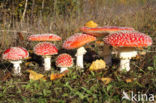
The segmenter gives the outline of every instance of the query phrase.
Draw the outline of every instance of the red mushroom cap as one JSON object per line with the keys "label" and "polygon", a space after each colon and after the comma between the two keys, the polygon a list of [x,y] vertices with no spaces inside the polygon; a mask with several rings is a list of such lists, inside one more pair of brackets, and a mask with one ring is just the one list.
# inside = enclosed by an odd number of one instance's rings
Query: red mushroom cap
{"label": "red mushroom cap", "polygon": [[71,49],[78,48],[86,44],[87,43],[91,42],[96,40],[96,37],[86,34],[84,34],[78,33],[68,38],[63,44],[63,48],[67,49]]}
{"label": "red mushroom cap", "polygon": [[56,59],[56,66],[59,67],[71,67],[73,64],[73,59],[72,58],[69,54],[63,53],[64,54],[60,54]]}
{"label": "red mushroom cap", "polygon": [[35,54],[45,56],[43,55],[47,56],[45,55],[51,55],[59,53],[58,52],[58,51],[55,45],[51,43],[47,42],[40,42],[42,43],[38,43],[34,48],[34,50]]}
{"label": "red mushroom cap", "polygon": [[84,33],[90,34],[94,36],[104,36],[108,33],[110,33],[120,31],[126,31],[124,30],[129,31],[134,31],[134,28],[128,27],[124,27],[110,26],[107,26],[103,27],[97,27],[95,28],[83,27],[79,29]]}
{"label": "red mushroom cap", "polygon": [[151,37],[142,33],[138,32],[126,32],[128,33],[124,32],[119,32],[117,33],[111,34],[107,36],[103,39],[106,44],[109,44],[113,46],[120,47],[146,47],[152,45],[152,41]]}
{"label": "red mushroom cap", "polygon": [[6,60],[10,60],[14,61],[23,59],[28,57],[29,55],[28,51],[24,48],[20,47],[12,47],[4,51],[3,56],[2,54],[2,58]]}
{"label": "red mushroom cap", "polygon": [[55,34],[34,34],[36,35],[32,35],[28,37],[28,40],[31,41],[57,41],[61,40],[61,37]]}

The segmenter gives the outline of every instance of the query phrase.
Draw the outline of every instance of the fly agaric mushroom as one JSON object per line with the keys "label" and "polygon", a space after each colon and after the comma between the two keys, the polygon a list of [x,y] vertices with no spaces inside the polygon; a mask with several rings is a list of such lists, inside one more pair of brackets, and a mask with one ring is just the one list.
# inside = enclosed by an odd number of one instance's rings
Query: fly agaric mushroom
{"label": "fly agaric mushroom", "polygon": [[[110,34],[111,33],[113,33],[121,31],[134,31],[134,29],[130,27],[123,27],[111,26],[97,27],[91,28],[93,27],[88,27],[84,26],[86,27],[81,27],[80,30],[84,33],[86,33],[100,38],[104,37]],[[102,54],[104,57],[104,61],[105,61],[107,65],[111,66],[112,64],[112,58],[111,53],[112,55],[111,51],[110,46],[106,45],[104,45],[104,48],[103,46],[105,52],[104,53],[102,49]]]}
{"label": "fly agaric mushroom", "polygon": [[80,67],[80,68],[84,68],[83,61],[83,55],[87,52],[83,46],[87,43],[91,42],[96,40],[96,37],[86,34],[78,33],[76,33],[76,34],[68,38],[63,44],[63,48],[68,49],[73,49],[78,48],[77,51],[76,55],[74,56],[77,56],[76,63],[76,65]]}
{"label": "fly agaric mushroom", "polygon": [[61,37],[57,36],[59,35],[54,34],[50,34],[46,33],[48,34],[40,34],[30,35],[28,38],[29,41],[57,41],[61,40]]}
{"label": "fly agaric mushroom", "polygon": [[3,55],[2,53],[2,58],[9,61],[13,64],[14,68],[14,74],[17,75],[21,75],[21,70],[20,63],[22,63],[22,60],[28,57],[29,55],[28,51],[24,48],[20,47],[12,47],[4,51]]}
{"label": "fly agaric mushroom", "polygon": [[105,26],[103,27],[97,27],[93,28],[87,27],[81,27],[80,29],[83,33],[90,34],[97,37],[105,36],[109,34],[109,33],[113,33],[121,31],[134,31],[134,28],[128,27],[124,27],[110,26]]}
{"label": "fly agaric mushroom", "polygon": [[51,68],[51,55],[57,54],[58,52],[58,51],[55,45],[51,43],[47,42],[40,42],[42,43],[38,43],[34,48],[34,53],[38,55],[41,55],[44,59],[44,63],[45,71],[49,71]]}
{"label": "fly agaric mushroom", "polygon": [[56,65],[57,67],[61,67],[61,72],[60,70],[61,73],[67,70],[68,70],[67,67],[71,67],[73,64],[73,60],[71,56],[69,54],[63,53],[64,54],[60,54],[56,59]]}
{"label": "fly agaric mushroom", "polygon": [[152,40],[150,36],[144,34],[139,32],[134,31],[132,32],[120,32],[112,34],[111,34],[107,36],[103,39],[105,43],[110,45],[114,47],[118,47],[118,53],[120,60],[121,58],[120,63],[120,65],[119,70],[122,71],[124,70],[129,71],[130,69],[130,60],[132,57],[136,57],[137,53],[137,52],[136,48],[139,47],[147,47],[151,45],[152,45]]}

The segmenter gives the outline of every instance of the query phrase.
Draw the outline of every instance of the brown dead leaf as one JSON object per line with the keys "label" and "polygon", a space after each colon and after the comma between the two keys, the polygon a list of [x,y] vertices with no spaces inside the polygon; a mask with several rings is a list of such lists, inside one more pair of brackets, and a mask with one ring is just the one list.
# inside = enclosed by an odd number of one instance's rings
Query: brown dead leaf
{"label": "brown dead leaf", "polygon": [[21,32],[17,32],[17,34],[20,40],[23,41],[24,39],[24,37],[22,33]]}
{"label": "brown dead leaf", "polygon": [[42,74],[36,73],[35,71],[31,70],[27,70],[30,74],[29,75],[29,79],[32,80],[40,80],[41,79],[46,80],[46,77]]}
{"label": "brown dead leaf", "polygon": [[31,59],[31,57],[27,57],[27,58],[24,59],[27,60]]}
{"label": "brown dead leaf", "polygon": [[93,61],[90,67],[89,68],[90,71],[95,71],[103,69],[107,66],[106,65],[105,60],[104,62],[101,58],[100,60]]}
{"label": "brown dead leaf", "polygon": [[61,78],[66,75],[69,71],[70,70],[67,70],[61,73],[53,74],[50,75],[50,80],[53,80]]}
{"label": "brown dead leaf", "polygon": [[29,66],[32,62],[27,62],[26,61],[25,66]]}
{"label": "brown dead leaf", "polygon": [[28,50],[29,53],[33,53],[33,50]]}
{"label": "brown dead leaf", "polygon": [[98,45],[103,46],[104,44],[104,42],[99,40],[99,41],[94,42]]}
{"label": "brown dead leaf", "polygon": [[5,73],[7,74],[2,78],[2,81],[6,81],[7,79],[11,77],[11,73],[9,72]]}
{"label": "brown dead leaf", "polygon": [[103,81],[105,85],[109,84],[112,80],[112,78],[108,77],[102,77],[101,79],[102,83]]}
{"label": "brown dead leaf", "polygon": [[125,81],[127,82],[125,83],[129,83],[133,81],[133,79],[129,78],[128,77]]}

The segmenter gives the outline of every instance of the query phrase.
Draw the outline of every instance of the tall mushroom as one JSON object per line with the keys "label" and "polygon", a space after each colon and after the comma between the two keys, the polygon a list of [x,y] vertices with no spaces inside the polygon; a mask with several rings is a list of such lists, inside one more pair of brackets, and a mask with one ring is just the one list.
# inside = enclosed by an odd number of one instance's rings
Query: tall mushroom
{"label": "tall mushroom", "polygon": [[83,61],[83,55],[87,52],[83,46],[87,43],[91,42],[96,40],[96,37],[86,34],[78,33],[75,34],[70,37],[65,41],[64,40],[63,47],[63,48],[68,49],[73,49],[78,48],[77,51],[76,55],[75,56],[77,57],[76,61],[76,65],[80,67],[80,68],[84,68]]}
{"label": "tall mushroom", "polygon": [[24,48],[20,47],[12,47],[4,51],[3,55],[2,53],[2,58],[9,61],[13,64],[14,68],[14,74],[17,75],[21,75],[21,68],[20,64],[21,64],[23,59],[27,58],[29,55],[28,51]]}
{"label": "tall mushroom", "polygon": [[152,41],[151,37],[142,33],[134,31],[130,32],[120,32],[111,34],[107,36],[103,39],[105,43],[110,45],[114,47],[118,47],[118,53],[120,60],[120,65],[119,70],[122,71],[124,70],[129,71],[130,69],[130,60],[131,58],[136,56],[137,55],[137,51],[136,48],[139,47],[147,47],[151,45],[152,45]]}
{"label": "tall mushroom", "polygon": [[61,72],[60,70],[61,73],[67,70],[68,70],[67,67],[71,67],[73,64],[73,60],[71,56],[69,54],[63,53],[64,54],[60,54],[56,59],[56,65],[57,67],[61,67]]}
{"label": "tall mushroom", "polygon": [[[102,38],[110,34],[111,33],[113,33],[121,31],[134,31],[134,28],[129,27],[125,27],[111,26],[105,26],[103,27],[81,27],[80,30],[84,33],[92,35],[96,37],[97,37],[97,39],[101,40]],[[112,60],[110,59],[112,59],[111,55],[111,51],[110,46],[106,45],[105,44],[103,48],[105,52],[104,53],[102,49],[101,53],[103,53],[101,55],[105,56],[104,57],[104,61],[105,59],[106,64],[111,66],[112,64]],[[98,52],[100,53],[100,51]]]}
{"label": "tall mushroom", "polygon": [[34,48],[34,53],[38,55],[41,55],[44,59],[44,65],[45,71],[49,71],[51,68],[51,55],[57,54],[58,52],[58,51],[55,45],[51,43],[47,42],[40,42],[42,43],[38,43]]}

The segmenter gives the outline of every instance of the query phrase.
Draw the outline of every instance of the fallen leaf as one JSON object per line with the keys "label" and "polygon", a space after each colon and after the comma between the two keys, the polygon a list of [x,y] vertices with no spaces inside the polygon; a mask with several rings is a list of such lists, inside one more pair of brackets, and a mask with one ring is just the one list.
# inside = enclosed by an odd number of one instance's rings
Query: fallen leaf
{"label": "fallen leaf", "polygon": [[21,32],[17,32],[17,34],[20,40],[23,41],[24,39],[24,37],[22,33]]}
{"label": "fallen leaf", "polygon": [[99,45],[103,46],[104,44],[104,42],[103,41],[99,41],[99,40],[95,42],[98,46]]}
{"label": "fallen leaf", "polygon": [[105,61],[104,61],[100,59],[100,60],[93,61],[90,67],[89,68],[90,71],[96,71],[102,69],[103,69],[107,66],[106,65]]}
{"label": "fallen leaf", "polygon": [[31,57],[27,57],[27,58],[24,59],[27,60],[31,59]]}
{"label": "fallen leaf", "polygon": [[92,21],[88,21],[85,25],[87,27],[94,28],[98,26],[99,25],[94,22],[95,21],[90,20]]}
{"label": "fallen leaf", "polygon": [[33,53],[33,50],[28,50],[29,53]]}
{"label": "fallen leaf", "polygon": [[11,77],[11,73],[9,72],[5,73],[7,74],[2,78],[2,81],[6,81],[7,79]]}
{"label": "fallen leaf", "polygon": [[69,71],[70,70],[67,70],[61,73],[51,74],[50,76],[50,80],[53,80],[58,79],[66,75]]}
{"label": "fallen leaf", "polygon": [[27,70],[30,74],[29,75],[29,79],[32,80],[37,80],[41,79],[46,80],[45,76],[42,74],[36,73],[35,71],[31,70]]}
{"label": "fallen leaf", "polygon": [[25,66],[29,66],[27,65],[31,64],[31,62],[27,62],[26,61]]}
{"label": "fallen leaf", "polygon": [[102,80],[100,81],[104,82],[105,85],[109,84],[112,80],[112,78],[108,77],[104,77],[100,79]]}
{"label": "fallen leaf", "polygon": [[139,51],[139,54],[142,55],[146,55],[146,51]]}
{"label": "fallen leaf", "polygon": [[125,80],[128,84],[129,83],[133,81],[131,78],[129,78]]}

